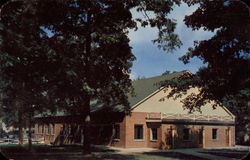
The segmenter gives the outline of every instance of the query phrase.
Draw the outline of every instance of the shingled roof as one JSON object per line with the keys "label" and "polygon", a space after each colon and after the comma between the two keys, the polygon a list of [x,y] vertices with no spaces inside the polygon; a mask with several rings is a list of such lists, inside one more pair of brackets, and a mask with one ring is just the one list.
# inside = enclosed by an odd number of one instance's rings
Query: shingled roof
{"label": "shingled roof", "polygon": [[132,85],[134,89],[134,96],[130,94],[128,96],[128,100],[130,104],[131,108],[133,106],[144,99],[148,96],[153,93],[157,90],[158,90],[160,86],[159,87],[158,83],[165,80],[170,80],[174,78],[175,77],[177,77],[184,73],[186,71],[181,71],[183,72],[177,72],[170,74],[164,75],[148,78],[141,79],[137,80],[134,80],[132,83]]}

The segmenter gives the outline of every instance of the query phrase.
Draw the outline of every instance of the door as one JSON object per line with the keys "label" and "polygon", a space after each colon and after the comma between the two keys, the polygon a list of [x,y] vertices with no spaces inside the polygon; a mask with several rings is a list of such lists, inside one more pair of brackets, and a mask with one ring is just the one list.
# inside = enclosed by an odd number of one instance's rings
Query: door
{"label": "door", "polygon": [[203,137],[204,139],[203,134],[203,129],[200,129],[199,132],[199,146],[197,147],[202,148],[203,148],[203,140],[204,142]]}
{"label": "door", "polygon": [[165,142],[166,140],[166,145],[167,149],[172,149],[173,147],[173,129],[171,128],[169,129],[167,129],[166,135],[166,139]]}

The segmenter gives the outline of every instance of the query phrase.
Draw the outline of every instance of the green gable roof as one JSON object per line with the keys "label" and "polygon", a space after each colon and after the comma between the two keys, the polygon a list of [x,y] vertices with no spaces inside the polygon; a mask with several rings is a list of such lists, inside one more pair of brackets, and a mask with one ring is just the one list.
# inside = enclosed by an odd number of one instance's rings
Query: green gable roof
{"label": "green gable roof", "polygon": [[148,96],[156,91],[160,86],[156,84],[158,83],[165,80],[169,80],[179,76],[185,72],[186,71],[181,71],[183,72],[177,72],[170,74],[164,75],[148,78],[141,79],[137,80],[134,80],[132,83],[133,89],[134,87],[134,92],[135,96],[132,96],[130,93],[128,96],[128,100],[130,104],[131,107],[147,97]]}

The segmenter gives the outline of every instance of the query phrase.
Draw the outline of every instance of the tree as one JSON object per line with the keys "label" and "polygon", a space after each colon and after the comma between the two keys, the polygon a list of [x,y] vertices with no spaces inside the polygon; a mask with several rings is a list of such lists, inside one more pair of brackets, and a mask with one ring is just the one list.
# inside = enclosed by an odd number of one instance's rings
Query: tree
{"label": "tree", "polygon": [[[94,99],[100,101],[106,106],[113,106],[121,103],[127,111],[129,106],[127,100],[126,93],[130,90],[131,82],[129,78],[130,68],[135,57],[133,56],[127,35],[129,28],[136,28],[136,24],[131,15],[130,9],[136,7],[138,11],[145,15],[145,19],[136,19],[143,26],[148,25],[159,28],[159,38],[153,41],[169,52],[182,44],[174,33],[175,23],[166,17],[174,4],[179,4],[179,0],[171,1],[162,0],[158,1],[152,0],[147,1],[139,0],[135,1],[125,0],[118,1],[98,0],[88,0],[84,1],[76,0],[57,1],[43,0],[37,0],[33,1],[13,1],[1,9],[1,22],[2,26],[1,35],[1,77],[5,83],[2,87],[7,96],[21,104],[20,106],[26,110],[36,110],[45,106],[42,102],[48,101],[51,110],[56,110],[56,107],[61,108],[65,108],[73,114],[80,113],[83,117],[85,130],[84,147],[86,152],[90,149],[89,132],[89,125],[91,121],[90,108],[90,102]],[[153,11],[156,16],[150,18],[147,14],[148,11]]]}
{"label": "tree", "polygon": [[[170,94],[169,96],[182,96],[189,88],[196,87],[200,88],[200,93],[187,96],[183,101],[183,105],[191,111],[199,110],[202,105],[213,100],[219,104],[227,106],[239,119],[238,123],[242,123],[243,114],[247,115],[249,105],[250,87],[250,39],[249,41],[250,33],[249,29],[250,27],[250,11],[247,5],[239,1],[229,0],[231,1],[192,1],[190,4],[198,3],[200,5],[195,12],[190,15],[185,17],[185,21],[186,25],[194,30],[203,28],[205,30],[214,31],[215,35],[209,40],[195,41],[193,48],[189,48],[187,53],[180,59],[185,63],[189,63],[190,58],[197,57],[207,64],[205,67],[200,68],[196,74],[186,73],[182,76],[178,78],[179,82],[175,81],[169,81],[164,84],[169,84],[175,88]],[[243,123],[249,123],[249,121]]]}
{"label": "tree", "polygon": [[[46,98],[43,93],[45,90],[41,87],[44,83],[44,64],[44,58],[43,53],[47,51],[45,46],[41,47],[45,43],[41,37],[42,33],[36,20],[34,15],[34,11],[28,2],[14,1],[5,5],[1,10],[0,36],[1,42],[0,49],[1,53],[0,58],[0,62],[1,71],[0,69],[1,81],[1,90],[4,94],[3,103],[2,107],[6,114],[12,114],[12,119],[5,117],[13,124],[19,126],[19,143],[22,144],[23,140],[22,129],[25,125],[26,117],[32,117],[34,111],[41,107],[40,106],[45,106]],[[29,136],[29,143],[31,146],[31,136]],[[29,124],[31,124],[31,119],[29,118]],[[42,68],[39,71],[38,68]]]}
{"label": "tree", "polygon": [[171,73],[171,71],[167,70],[161,75],[167,75]]}

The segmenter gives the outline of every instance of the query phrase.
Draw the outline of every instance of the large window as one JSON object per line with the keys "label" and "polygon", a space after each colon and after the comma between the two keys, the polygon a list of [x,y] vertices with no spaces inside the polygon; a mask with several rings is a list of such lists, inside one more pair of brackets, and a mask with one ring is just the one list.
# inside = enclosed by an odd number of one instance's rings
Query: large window
{"label": "large window", "polygon": [[120,125],[115,125],[114,128],[114,139],[120,139]]}
{"label": "large window", "polygon": [[38,133],[41,134],[43,133],[43,125],[39,124],[38,125]]}
{"label": "large window", "polygon": [[183,130],[183,140],[190,140],[190,132],[191,132],[190,128],[186,128],[184,129]]}
{"label": "large window", "polygon": [[155,141],[156,139],[157,141],[157,128],[151,128],[151,140]]}
{"label": "large window", "polygon": [[212,138],[213,140],[217,140],[218,138],[218,129],[213,128],[212,131]]}
{"label": "large window", "polygon": [[143,138],[143,125],[135,125],[134,128],[134,139],[137,140],[142,140]]}

